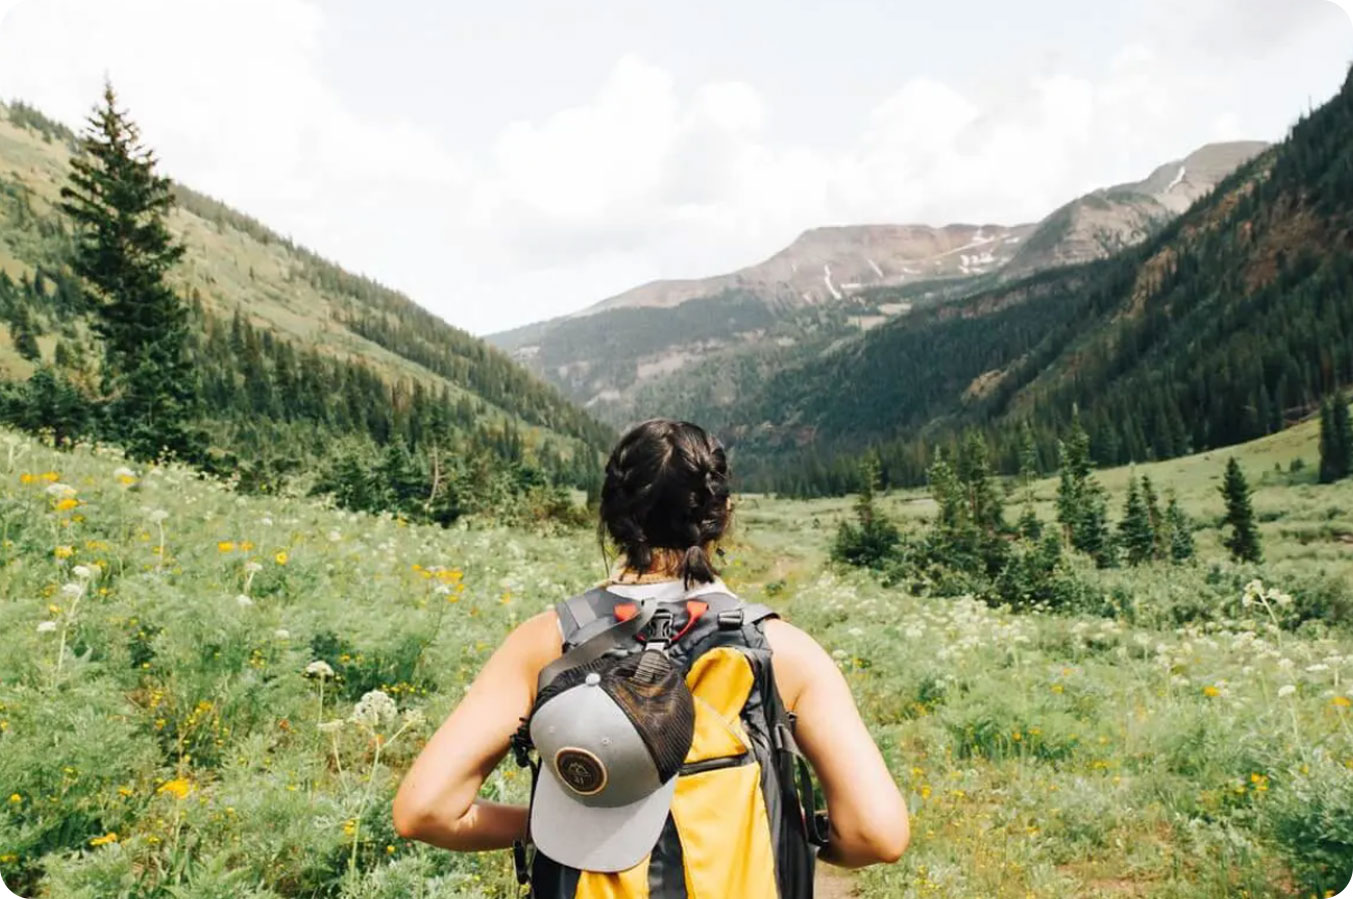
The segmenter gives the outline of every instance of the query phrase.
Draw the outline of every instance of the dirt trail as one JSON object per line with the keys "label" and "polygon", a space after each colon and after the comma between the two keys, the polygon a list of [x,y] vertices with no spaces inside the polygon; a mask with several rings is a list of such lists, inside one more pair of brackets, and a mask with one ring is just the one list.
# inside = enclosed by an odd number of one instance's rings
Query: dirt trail
{"label": "dirt trail", "polygon": [[839,869],[832,866],[820,863],[816,870],[814,893],[815,899],[850,899],[856,895],[852,879]]}

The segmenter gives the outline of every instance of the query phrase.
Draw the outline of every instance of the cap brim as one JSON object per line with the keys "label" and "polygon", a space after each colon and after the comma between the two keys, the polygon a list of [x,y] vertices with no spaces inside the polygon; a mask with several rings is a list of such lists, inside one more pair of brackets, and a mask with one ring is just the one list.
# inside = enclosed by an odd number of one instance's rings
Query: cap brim
{"label": "cap brim", "polygon": [[634,867],[648,855],[657,842],[669,813],[678,778],[673,777],[655,791],[637,802],[617,807],[589,807],[579,802],[547,771],[543,769],[535,787],[530,816],[530,832],[536,848],[555,862],[585,871],[604,872],[620,872]]}

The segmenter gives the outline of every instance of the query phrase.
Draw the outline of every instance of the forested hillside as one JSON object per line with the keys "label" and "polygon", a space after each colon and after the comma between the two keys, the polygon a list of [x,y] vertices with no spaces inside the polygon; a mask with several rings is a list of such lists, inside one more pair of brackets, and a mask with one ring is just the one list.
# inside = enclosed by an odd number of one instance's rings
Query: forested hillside
{"label": "forested hillside", "polygon": [[[212,450],[208,466],[260,489],[273,489],[295,473],[337,463],[343,453],[373,465],[378,458],[403,471],[409,495],[435,493],[456,475],[467,485],[484,481],[485,467],[531,482],[539,473],[556,482],[587,486],[610,433],[499,351],[439,319],[396,291],[344,270],[216,201],[176,184],[168,227],[187,252],[170,273],[170,284],[188,301],[193,324],[191,345]],[[76,435],[88,423],[79,399],[97,386],[100,358],[88,324],[91,307],[70,265],[74,242],[71,225],[57,208],[59,191],[68,178],[77,138],[68,128],[19,103],[0,107],[0,320],[0,389],[16,425],[53,425],[57,439]]]}
{"label": "forested hillside", "polygon": [[762,388],[724,409],[717,425],[734,440],[750,483],[807,494],[852,486],[859,452],[877,453],[890,483],[919,482],[935,446],[951,442],[963,427],[986,428],[1005,471],[1014,470],[1016,424],[1030,421],[1045,467],[1054,460],[1056,439],[1077,405],[1091,437],[1093,455],[1102,465],[1170,456],[1253,439],[1308,415],[1335,388],[1353,378],[1353,88],[1352,78],[1332,100],[1297,123],[1283,143],[1249,163],[1150,241],[1100,262],[1044,273],[889,322],[820,356],[773,373]]}

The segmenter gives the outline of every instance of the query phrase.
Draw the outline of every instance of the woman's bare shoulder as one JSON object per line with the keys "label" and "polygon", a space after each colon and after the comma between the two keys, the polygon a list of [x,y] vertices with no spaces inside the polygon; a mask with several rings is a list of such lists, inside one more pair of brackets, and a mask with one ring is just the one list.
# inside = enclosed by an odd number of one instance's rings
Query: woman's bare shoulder
{"label": "woman's bare shoulder", "polygon": [[765,622],[764,631],[772,651],[773,666],[778,688],[787,707],[794,709],[804,687],[825,667],[834,669],[834,663],[827,653],[814,638],[800,628],[780,619],[770,619]]}

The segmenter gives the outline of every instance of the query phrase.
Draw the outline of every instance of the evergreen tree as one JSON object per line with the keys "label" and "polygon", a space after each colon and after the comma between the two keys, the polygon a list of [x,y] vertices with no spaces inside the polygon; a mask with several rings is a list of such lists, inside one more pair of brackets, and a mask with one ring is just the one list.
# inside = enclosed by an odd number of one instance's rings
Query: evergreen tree
{"label": "evergreen tree", "polygon": [[1170,557],[1173,562],[1179,563],[1192,558],[1195,551],[1191,522],[1179,503],[1176,496],[1171,494],[1167,505],[1166,518],[1169,540]]}
{"label": "evergreen tree", "polygon": [[189,425],[197,414],[198,385],[188,357],[188,308],[166,282],[166,274],[185,252],[173,239],[164,222],[174,202],[169,179],[156,174],[154,153],[141,146],[138,129],[118,107],[112,86],[106,84],[102,103],[91,114],[67,185],[61,189],[61,207],[77,228],[72,264],[96,310],[94,326],[105,346],[101,388],[107,403],[106,421],[110,434],[123,443],[131,457],[152,460],[165,452],[190,460],[201,457],[203,438]]}
{"label": "evergreen tree", "polygon": [[1223,538],[1223,544],[1236,560],[1258,563],[1262,558],[1261,543],[1250,499],[1251,491],[1237,460],[1232,456],[1228,461],[1223,483],[1219,489],[1225,501],[1226,511],[1222,524],[1223,528],[1230,527],[1232,532]]}
{"label": "evergreen tree", "polygon": [[1147,505],[1139,488],[1137,478],[1130,477],[1123,518],[1119,525],[1119,540],[1125,552],[1128,564],[1135,566],[1151,560],[1155,553],[1156,539]]}
{"label": "evergreen tree", "polygon": [[1154,559],[1166,559],[1169,554],[1169,539],[1167,523],[1161,513],[1158,496],[1148,475],[1143,474],[1141,478],[1142,497],[1145,503],[1154,539],[1153,554]]}
{"label": "evergreen tree", "polygon": [[1113,553],[1108,531],[1106,499],[1102,488],[1093,477],[1089,437],[1080,422],[1079,414],[1073,410],[1071,429],[1066,440],[1059,444],[1060,479],[1057,500],[1058,518],[1072,547],[1091,556],[1101,568],[1113,565]]}
{"label": "evergreen tree", "polygon": [[1330,397],[1322,400],[1320,411],[1319,448],[1319,472],[1318,479],[1320,483],[1331,483],[1340,477],[1337,472],[1340,454],[1333,419],[1333,403]]}
{"label": "evergreen tree", "polygon": [[834,560],[857,566],[880,567],[892,556],[901,537],[896,527],[874,507],[875,495],[880,479],[878,463],[872,456],[867,456],[861,466],[858,496],[855,505],[855,522],[843,521],[839,528],[831,553]]}
{"label": "evergreen tree", "polygon": [[1319,479],[1321,483],[1331,483],[1353,474],[1353,430],[1350,426],[1347,398],[1340,391],[1322,401],[1320,424],[1320,456]]}
{"label": "evergreen tree", "polygon": [[1022,423],[1020,435],[1019,462],[1019,476],[1024,495],[1022,512],[1017,525],[1018,532],[1025,538],[1031,541],[1038,541],[1042,533],[1042,525],[1034,509],[1033,482],[1038,473],[1038,462],[1037,449],[1031,426],[1027,420]]}

